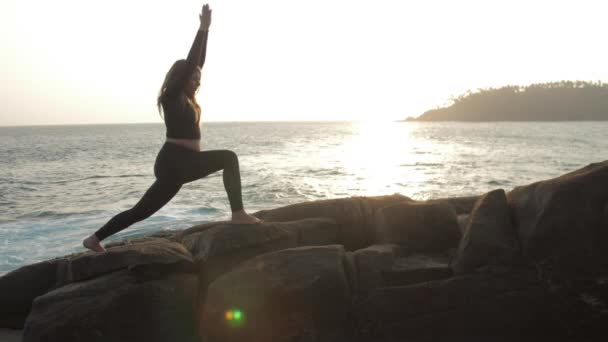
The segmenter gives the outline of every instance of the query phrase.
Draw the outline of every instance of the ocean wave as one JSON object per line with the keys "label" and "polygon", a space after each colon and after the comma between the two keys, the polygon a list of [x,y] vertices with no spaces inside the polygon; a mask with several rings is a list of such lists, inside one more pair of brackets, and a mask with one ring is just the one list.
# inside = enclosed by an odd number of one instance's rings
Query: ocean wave
{"label": "ocean wave", "polygon": [[398,166],[403,167],[407,167],[424,166],[444,166],[444,164],[442,163],[433,163],[415,162],[417,163],[401,164]]}
{"label": "ocean wave", "polygon": [[217,213],[222,211],[216,208],[204,207],[198,207],[200,208],[195,208],[186,210],[185,213],[187,215],[204,215]]}
{"label": "ocean wave", "polygon": [[137,174],[127,174],[125,175],[112,175],[108,176],[104,175],[95,175],[78,179],[67,180],[45,183],[48,184],[63,184],[83,181],[96,179],[117,178],[135,178],[148,177],[151,175]]}
{"label": "ocean wave", "polygon": [[95,175],[87,177],[75,179],[71,179],[55,181],[40,181],[20,180],[0,178],[0,183],[11,184],[15,184],[20,186],[20,190],[38,190],[35,188],[30,188],[26,185],[35,185],[58,184],[64,184],[78,182],[95,179],[116,178],[135,178],[148,177],[151,175],[141,174],[127,174],[125,175],[112,175],[108,176],[104,175]]}
{"label": "ocean wave", "polygon": [[300,168],[295,170],[295,173],[299,175],[304,174],[310,174],[318,176],[339,176],[347,174],[342,170],[337,168],[321,168],[317,169],[313,168]]}
{"label": "ocean wave", "polygon": [[15,219],[29,219],[52,218],[58,218],[56,219],[64,218],[72,216],[93,215],[99,214],[104,211],[100,210],[94,210],[74,212],[61,212],[50,210],[42,210],[40,211],[36,211],[21,215],[16,217]]}

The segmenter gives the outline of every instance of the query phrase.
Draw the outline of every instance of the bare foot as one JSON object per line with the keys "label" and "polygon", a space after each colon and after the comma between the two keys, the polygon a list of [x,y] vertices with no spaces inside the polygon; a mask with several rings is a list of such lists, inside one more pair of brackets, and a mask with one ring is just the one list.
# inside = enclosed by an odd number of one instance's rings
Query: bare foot
{"label": "bare foot", "polygon": [[93,234],[87,238],[83,241],[83,246],[86,248],[96,252],[105,252],[106,250],[100,243],[99,239]]}
{"label": "bare foot", "polygon": [[235,212],[232,213],[232,219],[229,223],[238,224],[259,224],[263,221],[259,219],[246,213],[243,209],[239,211]]}

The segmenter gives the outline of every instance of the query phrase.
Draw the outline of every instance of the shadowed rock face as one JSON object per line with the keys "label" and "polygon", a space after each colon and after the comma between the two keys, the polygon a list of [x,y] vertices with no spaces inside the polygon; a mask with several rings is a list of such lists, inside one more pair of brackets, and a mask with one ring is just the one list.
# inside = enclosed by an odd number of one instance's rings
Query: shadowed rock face
{"label": "shadowed rock face", "polygon": [[550,180],[537,182],[529,185],[517,187],[508,193],[508,200],[525,257],[552,268],[554,276],[562,272],[566,278],[568,273],[597,273],[608,259],[608,243],[604,212],[608,199],[608,161],[592,164],[581,169]]}
{"label": "shadowed rock face", "polygon": [[291,222],[271,222],[254,225],[238,225],[224,224],[216,226],[202,232],[186,235],[180,240],[191,252],[208,282],[212,280],[218,276],[229,271],[237,264],[259,255],[284,249],[308,245],[320,245],[335,244],[337,239],[337,225],[332,219],[324,219],[315,218]]}
{"label": "shadowed rock face", "polygon": [[51,260],[25,266],[0,277],[0,327],[18,329],[22,328],[26,318],[30,311],[33,300],[54,288],[56,283],[57,264],[58,260]]}
{"label": "shadowed rock face", "polygon": [[172,265],[176,268],[180,267],[187,269],[192,266],[193,259],[188,250],[181,244],[158,238],[153,238],[131,244],[121,245],[107,249],[107,253],[98,253],[88,252],[72,258],[66,258],[60,265],[58,271],[61,279],[58,279],[59,286],[78,281],[86,280],[118,270],[139,265],[157,264]]}
{"label": "shadowed rock face", "polygon": [[99,253],[85,252],[23,267],[0,278],[0,303],[2,303],[1,327],[21,328],[35,298],[63,285],[100,276],[118,270],[139,265],[167,265],[172,268],[179,268],[185,271],[192,267],[192,257],[185,247],[180,244],[163,239],[155,238],[146,238],[136,242],[109,248],[107,253]]}
{"label": "shadowed rock face", "polygon": [[[232,271],[222,276],[209,286],[206,303],[203,312],[205,332],[214,340],[221,341],[279,341],[298,340],[333,341],[344,334],[350,299],[350,289],[344,269],[344,250],[341,245],[316,247],[303,247],[284,250],[259,256],[240,265]],[[226,320],[226,313],[237,308],[243,314],[242,321]]]}
{"label": "shadowed rock face", "polygon": [[457,253],[451,265],[455,273],[470,273],[480,266],[489,265],[511,265],[519,261],[519,249],[516,232],[511,220],[511,216],[504,190],[500,189],[487,193],[478,200],[469,218],[459,245]]}
{"label": "shadowed rock face", "polygon": [[449,204],[453,209],[457,215],[462,215],[469,214],[473,209],[476,203],[480,196],[476,195],[474,196],[465,196],[459,197],[445,198],[435,199],[427,201],[427,203],[432,203],[443,202]]}
{"label": "shadowed rock face", "polygon": [[496,275],[469,275],[405,286],[377,288],[357,309],[360,327],[366,333],[363,340],[378,341],[403,341],[408,340],[421,341],[448,340],[465,336],[474,337],[486,337],[488,341],[500,337],[515,337],[543,333],[552,321],[547,316],[549,309],[546,305],[550,295],[535,279],[534,273],[519,273]]}
{"label": "shadowed rock face", "polygon": [[84,282],[74,283],[50,292],[37,298],[34,302],[32,310],[26,321],[23,337],[24,342],[44,341],[51,342],[114,341],[198,341],[197,330],[194,319],[198,294],[198,281],[196,275],[186,274],[175,274],[163,276],[161,280],[147,272],[142,274],[131,270],[124,270]]}
{"label": "shadowed rock face", "polygon": [[378,210],[376,229],[376,238],[379,243],[390,243],[403,246],[413,252],[434,252],[456,247],[461,236],[456,214],[446,202],[425,203],[427,202],[404,202],[385,207]]}

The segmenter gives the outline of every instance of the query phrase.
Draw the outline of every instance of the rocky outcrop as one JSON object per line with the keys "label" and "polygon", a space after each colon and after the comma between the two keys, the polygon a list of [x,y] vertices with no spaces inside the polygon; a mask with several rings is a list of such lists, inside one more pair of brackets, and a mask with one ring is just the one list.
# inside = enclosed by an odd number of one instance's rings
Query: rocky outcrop
{"label": "rocky outcrop", "polygon": [[352,252],[356,279],[354,283],[353,290],[355,293],[364,295],[373,289],[384,285],[383,271],[390,268],[394,263],[395,259],[403,253],[399,245],[388,244],[384,245],[374,245]]}
{"label": "rocky outcrop", "polygon": [[599,274],[605,271],[608,264],[608,230],[605,224],[604,212],[608,201],[608,161],[592,164],[581,169],[564,175],[557,178],[517,187],[508,193],[508,199],[518,236],[525,256],[533,261],[545,271],[547,277],[567,279],[573,276]]}
{"label": "rocky outcrop", "polygon": [[499,338],[515,341],[522,336],[540,336],[551,323],[557,323],[549,319],[542,321],[550,313],[546,304],[550,298],[548,291],[535,278],[534,274],[524,272],[499,275],[466,275],[453,277],[448,279],[425,282],[405,286],[383,287],[376,290],[358,306],[359,325],[363,334],[362,340],[377,341],[403,341],[407,340],[424,341],[450,340],[465,337],[492,340]]}
{"label": "rocky outcrop", "polygon": [[468,220],[455,257],[451,265],[455,273],[473,273],[477,267],[488,265],[511,265],[519,261],[519,247],[516,232],[512,222],[511,216],[504,190],[500,189],[487,193],[478,200]]}
{"label": "rocky outcrop", "polygon": [[358,197],[302,203],[255,213],[266,221],[258,225],[233,225],[227,222],[206,223],[177,232],[155,233],[149,237],[110,244],[107,254],[81,253],[20,268],[0,278],[0,327],[21,327],[25,318],[24,341],[194,341],[217,342],[243,340],[264,341],[478,341],[571,340],[602,341],[608,333],[608,203],[608,161],[557,178],[519,187],[507,193],[499,189],[483,195],[418,201],[402,196]]}
{"label": "rocky outcrop", "polygon": [[130,267],[135,267],[141,265],[167,265],[169,267],[182,269],[186,271],[193,268],[193,260],[191,254],[182,244],[164,239],[160,238],[147,238],[127,244],[115,246],[107,249],[107,253],[93,253],[89,252],[72,257],[67,257],[59,263],[58,272],[57,286],[61,286],[72,283],[97,277],[112,272]]}
{"label": "rocky outcrop", "polygon": [[357,197],[317,201],[294,204],[288,206],[270,210],[265,210],[255,213],[254,215],[266,221],[273,222],[294,221],[309,218],[314,218],[323,217],[333,219],[338,225],[338,243],[343,245],[345,249],[350,251],[366,247],[374,243],[376,212],[379,209],[395,203],[413,201],[412,199],[402,195],[395,194],[390,196],[366,197]]}
{"label": "rocky outcrop", "polygon": [[405,246],[410,252],[434,252],[456,247],[461,236],[456,214],[450,206],[444,202],[428,203],[417,203],[412,201],[399,203],[382,208],[378,210],[376,226],[376,241],[383,243],[391,243]]}
{"label": "rocky outcrop", "polygon": [[275,251],[301,246],[335,244],[337,240],[337,225],[333,220],[313,218],[290,222],[270,222],[257,225],[238,225],[224,224],[215,226],[202,232],[186,235],[180,238],[181,243],[192,253],[195,262],[199,265],[207,280],[211,281],[220,275],[227,272],[237,264],[259,255]]}
{"label": "rocky outcrop", "polygon": [[[316,341],[334,341],[346,333],[350,303],[350,288],[344,268],[344,248],[340,245],[292,248],[256,257],[240,265],[231,272],[220,277],[209,286],[203,315],[205,322],[205,332],[212,340],[223,341],[240,341],[244,339],[256,341],[287,341],[291,340]],[[241,320],[226,319],[226,313],[237,310],[242,313]]]}
{"label": "rocky outcrop", "polygon": [[44,294],[54,288],[56,283],[57,265],[57,260],[51,260],[25,266],[0,277],[0,318],[0,327],[4,328],[21,329],[31,309],[31,305],[35,298]]}
{"label": "rocky outcrop", "polygon": [[26,321],[23,337],[23,342],[46,341],[79,342],[84,341],[199,341],[195,318],[197,310],[198,280],[196,276],[191,274],[168,274],[163,276],[148,269],[144,272],[140,272],[136,269],[120,271],[86,281],[74,283],[57,289],[37,298],[34,302],[32,310]]}

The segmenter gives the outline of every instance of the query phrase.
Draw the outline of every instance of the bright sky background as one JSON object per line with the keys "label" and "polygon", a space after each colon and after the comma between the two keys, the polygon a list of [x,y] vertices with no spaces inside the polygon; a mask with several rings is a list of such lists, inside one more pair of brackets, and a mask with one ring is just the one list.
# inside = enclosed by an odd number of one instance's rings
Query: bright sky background
{"label": "bright sky background", "polygon": [[[199,100],[203,109],[203,121],[364,120],[394,120],[419,115],[470,89],[563,80],[608,81],[608,46],[607,41],[608,1],[509,0],[505,1],[433,0],[368,0],[209,0],[213,17]],[[198,14],[203,2],[196,0],[103,0],[0,0],[0,42],[2,49],[0,68],[0,126],[19,125],[162,122],[155,108],[156,96],[165,73],[175,60],[186,57],[198,26]]]}

